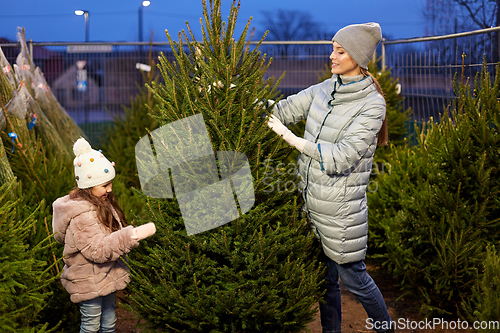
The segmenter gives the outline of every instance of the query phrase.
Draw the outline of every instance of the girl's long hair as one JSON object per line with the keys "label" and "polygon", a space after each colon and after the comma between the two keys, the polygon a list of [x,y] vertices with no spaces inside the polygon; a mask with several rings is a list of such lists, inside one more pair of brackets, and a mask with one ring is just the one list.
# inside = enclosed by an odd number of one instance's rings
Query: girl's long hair
{"label": "girl's long hair", "polygon": [[112,208],[114,208],[121,222],[122,226],[127,226],[125,216],[122,210],[117,203],[113,192],[109,192],[107,199],[103,199],[95,196],[92,193],[92,188],[82,189],[76,187],[71,190],[69,194],[69,199],[82,199],[88,201],[96,207],[97,216],[100,222],[112,232],[120,230],[120,223],[116,219],[112,213]]}
{"label": "girl's long hair", "polygon": [[[384,122],[383,120],[382,126],[377,136],[378,142],[377,140],[377,145],[380,146],[384,146],[388,145],[388,128],[387,113],[386,111]],[[361,72],[365,77],[370,76],[373,80],[374,83],[377,90],[384,98],[385,100],[385,96],[379,82],[378,81],[368,70],[360,67]]]}

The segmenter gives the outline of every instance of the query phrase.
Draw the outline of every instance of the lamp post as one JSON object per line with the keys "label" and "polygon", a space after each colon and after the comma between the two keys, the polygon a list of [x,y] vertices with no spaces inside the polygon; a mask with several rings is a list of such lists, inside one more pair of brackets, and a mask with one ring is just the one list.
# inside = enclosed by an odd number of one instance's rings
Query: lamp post
{"label": "lamp post", "polygon": [[75,10],[75,14],[79,16],[84,15],[85,19],[85,42],[88,42],[89,40],[89,12],[84,10]]}
{"label": "lamp post", "polygon": [[143,40],[143,7],[145,7],[149,6],[151,2],[146,0],[144,1],[142,1],[142,5],[140,6],[138,11],[139,21],[138,23],[139,27],[139,42],[142,42]]}

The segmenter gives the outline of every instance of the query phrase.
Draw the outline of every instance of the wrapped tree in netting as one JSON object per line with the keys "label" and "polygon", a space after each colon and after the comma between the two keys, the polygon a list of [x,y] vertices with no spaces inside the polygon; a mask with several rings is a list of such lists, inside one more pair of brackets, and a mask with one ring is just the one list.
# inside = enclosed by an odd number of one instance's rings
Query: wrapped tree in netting
{"label": "wrapped tree in netting", "polygon": [[[4,146],[2,140],[0,140],[0,186],[8,183],[14,179],[14,175],[8,159],[6,151]],[[1,122],[2,119],[5,120],[4,113],[3,115],[3,110],[0,110],[0,122]],[[0,127],[0,130],[5,127],[5,123],[0,123]]]}
{"label": "wrapped tree in netting", "polygon": [[16,63],[13,65],[14,69],[14,74],[18,83],[22,80],[29,91],[31,95],[34,95],[32,71],[33,73],[35,66],[30,57],[28,47],[26,43],[26,33],[24,28],[18,28],[17,38],[20,45],[20,51],[16,59]]}
{"label": "wrapped tree in netting", "polygon": [[18,37],[21,47],[20,52],[16,60],[16,73],[20,81],[22,81],[37,105],[34,114],[38,118],[38,122],[42,128],[40,131],[41,135],[47,135],[41,133],[49,131],[53,133],[57,133],[57,137],[53,138],[55,145],[64,145],[66,150],[70,153],[74,142],[80,137],[85,137],[83,132],[70,117],[54,96],[49,87],[40,68],[35,66],[30,59],[26,41],[25,32],[23,28],[19,28]]}
{"label": "wrapped tree in netting", "polygon": [[[16,82],[14,77],[12,68],[6,58],[1,48],[0,49],[0,132],[3,132],[7,127],[7,122],[5,106],[13,95],[14,89],[15,91]],[[0,140],[0,186],[9,183],[13,180],[14,176],[12,169],[8,160],[7,154],[4,146],[2,140]]]}
{"label": "wrapped tree in netting", "polygon": [[[39,68],[35,69],[30,59],[25,41],[24,30],[20,29],[19,37],[22,48],[12,68],[1,52],[0,57],[2,69],[0,73],[0,120],[1,132],[0,177],[1,184],[11,184],[4,189],[17,198],[14,202],[15,221],[30,221],[29,228],[23,231],[22,243],[26,252],[44,273],[39,275],[37,290],[41,296],[36,301],[33,297],[33,304],[36,308],[34,315],[16,328],[15,332],[40,332],[45,331],[72,332],[77,326],[79,312],[77,308],[69,299],[58,278],[64,263],[56,258],[62,258],[62,248],[55,245],[50,228],[51,214],[51,203],[57,198],[68,193],[74,185],[71,136],[78,137],[83,133],[70,118],[66,119],[68,126],[55,126],[66,114],[59,104],[44,103],[40,101],[50,91]],[[12,295],[1,295],[0,303],[9,301],[9,297],[18,297],[11,287]]]}
{"label": "wrapped tree in netting", "polygon": [[13,69],[8,61],[5,56],[0,46],[0,73],[3,73],[0,76],[0,102],[3,106],[8,102],[12,95],[17,85],[17,82],[14,74]]}
{"label": "wrapped tree in netting", "polygon": [[[159,164],[168,163],[156,176],[150,174],[153,185],[141,183],[142,192],[154,197],[148,198],[149,218],[157,225],[157,234],[131,256],[132,282],[129,286],[128,308],[147,321],[147,327],[165,332],[300,332],[314,319],[322,277],[322,270],[316,259],[320,249],[309,230],[309,224],[301,212],[301,202],[297,195],[294,169],[282,163],[291,150],[266,125],[265,118],[274,104],[266,102],[277,97],[276,87],[263,77],[269,63],[259,51],[264,36],[254,48],[246,42],[250,19],[237,41],[233,36],[240,3],[232,2],[227,22],[222,21],[221,0],[211,0],[208,6],[203,0],[202,41],[197,42],[188,24],[188,34],[181,32],[176,42],[167,34],[175,59],[172,63],[162,54],[159,58],[164,83],[152,83],[149,88],[158,104],[150,111],[160,127],[150,133],[155,151],[153,156],[149,136],[143,137],[136,147],[139,173],[156,169],[155,155]],[[221,223],[217,218],[229,213],[232,208],[235,218]],[[225,210],[217,205],[225,200],[234,202],[238,203]],[[166,192],[172,182],[173,187],[172,198]],[[243,188],[242,184],[250,178],[250,187]],[[152,157],[148,163],[144,156]]]}
{"label": "wrapped tree in netting", "polygon": [[[0,94],[2,106],[0,116],[1,135],[4,147],[1,158],[8,157],[9,166],[2,162],[2,171],[10,168],[19,180],[23,179],[42,183],[41,177],[51,177],[47,172],[52,168],[47,165],[59,163],[57,168],[61,169],[63,165],[69,165],[72,160],[72,144],[78,137],[83,136],[83,132],[67,114],[51,93],[40,69],[35,67],[29,55],[24,29],[19,27],[18,38],[21,48],[13,67],[9,64],[2,52],[0,54],[0,63],[2,70],[0,77]],[[45,193],[51,192],[44,187],[40,187],[41,199]],[[60,180],[53,180],[53,184],[57,184]],[[43,174],[37,174],[36,170],[40,170]]]}
{"label": "wrapped tree in netting", "polygon": [[[31,95],[25,85],[22,82],[5,108],[6,108],[7,128],[16,134],[21,144],[20,148],[29,149],[36,149],[36,138],[40,138],[45,146],[50,146],[52,149],[70,157],[70,151],[63,141],[59,133],[45,115],[34,98]],[[24,148],[22,145],[24,142]]]}

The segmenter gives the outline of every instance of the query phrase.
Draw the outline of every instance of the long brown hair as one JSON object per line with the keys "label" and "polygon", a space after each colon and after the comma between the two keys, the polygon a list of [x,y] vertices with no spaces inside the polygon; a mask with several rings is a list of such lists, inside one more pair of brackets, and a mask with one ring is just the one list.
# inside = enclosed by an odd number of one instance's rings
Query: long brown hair
{"label": "long brown hair", "polygon": [[96,196],[92,194],[92,188],[82,189],[76,187],[71,190],[69,194],[69,199],[82,199],[88,201],[96,207],[97,216],[100,222],[112,232],[120,230],[120,223],[116,219],[112,213],[112,208],[114,208],[121,222],[122,226],[126,226],[127,225],[124,213],[117,203],[113,192],[108,193],[107,199],[103,199]]}
{"label": "long brown hair", "polygon": [[[388,145],[389,138],[388,137],[388,127],[387,114],[386,112],[385,117],[385,118],[382,124],[382,126],[377,136],[377,145],[380,146],[384,146]],[[384,98],[385,100],[385,95],[377,79],[366,69],[360,67],[361,72],[365,77],[370,76],[373,80],[375,86],[377,90]]]}

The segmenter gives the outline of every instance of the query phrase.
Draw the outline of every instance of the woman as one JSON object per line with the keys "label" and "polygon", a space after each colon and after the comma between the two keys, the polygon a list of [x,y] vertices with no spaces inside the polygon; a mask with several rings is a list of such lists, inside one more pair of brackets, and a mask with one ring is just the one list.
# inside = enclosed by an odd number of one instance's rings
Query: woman
{"label": "woman", "polygon": [[[376,79],[368,72],[367,67],[382,36],[380,26],[376,23],[350,25],[339,30],[333,38],[333,50],[330,56],[333,76],[329,79],[308,88],[277,103],[267,124],[289,144],[297,148],[301,153],[298,163],[298,172],[301,177],[299,186],[305,202],[304,208],[315,234],[321,241],[327,267],[325,303],[320,305],[321,319],[324,333],[341,332],[341,308],[339,276],[347,289],[353,293],[362,304],[368,315],[367,325],[380,332],[392,331],[390,317],[379,289],[366,271],[364,260],[366,254],[368,233],[366,188],[369,181],[374,153],[377,146],[387,144],[386,106],[382,91]],[[297,138],[285,125],[296,123],[306,118],[304,138]]]}

